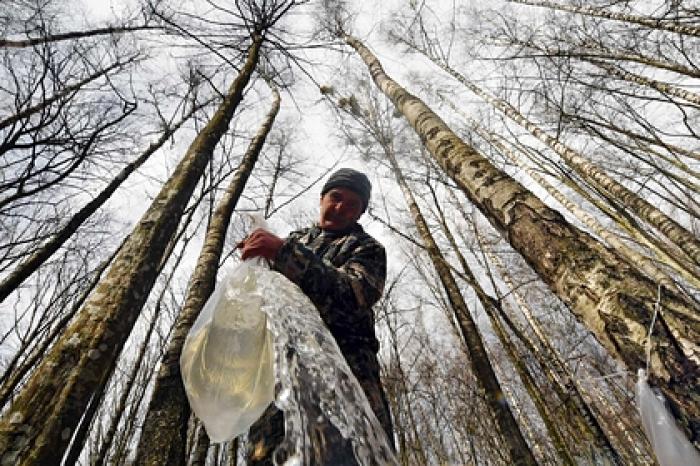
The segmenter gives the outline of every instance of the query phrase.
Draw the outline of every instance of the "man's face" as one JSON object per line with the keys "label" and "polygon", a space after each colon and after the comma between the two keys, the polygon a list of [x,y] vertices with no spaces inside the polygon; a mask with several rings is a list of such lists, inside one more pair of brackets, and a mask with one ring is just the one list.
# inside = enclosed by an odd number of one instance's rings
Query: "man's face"
{"label": "man's face", "polygon": [[363,204],[362,199],[358,194],[351,190],[343,187],[338,187],[330,190],[321,197],[320,204],[320,219],[319,221],[321,229],[334,231],[346,229],[355,223],[363,213]]}

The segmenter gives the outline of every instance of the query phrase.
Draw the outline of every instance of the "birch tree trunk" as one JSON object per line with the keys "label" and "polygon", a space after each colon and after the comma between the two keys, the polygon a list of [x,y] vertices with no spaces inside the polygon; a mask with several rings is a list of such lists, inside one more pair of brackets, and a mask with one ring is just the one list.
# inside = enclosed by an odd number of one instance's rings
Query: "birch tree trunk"
{"label": "birch tree trunk", "polygon": [[[563,113],[562,116],[569,120],[581,120],[581,126],[589,127],[594,126],[601,127],[615,133],[623,135],[633,141],[646,143],[652,146],[660,147],[670,152],[690,158],[700,162],[700,152],[689,150],[687,148],[672,144],[661,139],[658,134],[654,134],[654,137],[637,132],[631,130],[617,125],[613,121],[607,120],[605,121],[586,118],[580,115],[569,113]],[[694,170],[690,167],[674,158],[675,159],[663,159],[673,164],[697,178],[700,177],[700,173]]]}
{"label": "birch tree trunk", "polygon": [[[183,247],[182,253],[178,255],[176,261],[156,302],[155,309],[141,347],[136,357],[128,374],[120,395],[114,408],[114,412],[95,455],[90,460],[91,466],[101,466],[107,462],[107,458],[109,451],[113,444],[119,424],[127,407],[127,403],[133,387],[137,380],[138,374],[145,359],[153,331],[156,330],[158,320],[163,308],[163,301],[166,293],[170,288],[170,284],[175,273],[185,254],[186,247]],[[166,255],[170,255],[175,246],[175,242],[169,243],[169,249]],[[160,270],[164,267],[166,261],[161,261]]]}
{"label": "birch tree trunk", "polygon": [[[522,162],[518,156],[494,135],[486,130],[479,128],[473,120],[469,119],[471,126],[480,136],[493,145],[513,163],[520,168],[549,193],[555,199],[578,219],[612,247],[621,256],[626,258],[630,264],[635,265],[651,279],[656,282],[675,292],[680,293],[674,281],[664,272],[657,267],[650,259],[629,247],[614,233],[605,228],[592,216],[554,187],[541,175]],[[453,109],[457,110],[449,101],[448,103]]]}
{"label": "birch tree trunk", "polygon": [[[513,296],[520,311],[536,337],[535,343],[518,329],[513,322],[503,310],[502,306],[494,307],[502,319],[536,359],[559,399],[568,421],[568,425],[575,427],[573,434],[577,440],[578,448],[578,456],[585,451],[585,444],[594,443],[612,462],[619,461],[619,454],[612,444],[608,435],[603,429],[591,407],[582,395],[581,389],[575,377],[554,348],[535,318],[534,313],[519,292],[519,288],[513,281],[497,255],[485,245],[479,232],[475,230],[475,237],[480,249],[495,267],[506,286],[509,295]],[[469,217],[450,189],[454,205],[466,221]],[[503,296],[496,290],[499,303],[503,301]]]}
{"label": "birch tree trunk", "polygon": [[[441,227],[450,245],[460,264],[463,273],[462,277],[473,290],[487,315],[494,331],[537,409],[562,463],[574,466],[575,462],[568,446],[554,418],[553,414],[536,383],[534,378],[506,331],[500,319],[500,315],[504,313],[500,303],[487,293],[480,285],[460,250],[454,237],[448,226],[442,210],[436,202]],[[614,449],[610,449],[613,464],[622,465],[622,464]],[[566,424],[566,421],[559,424]]]}
{"label": "birch tree trunk", "polygon": [[[700,195],[700,185],[692,179],[694,178],[700,180],[700,174],[680,161],[662,154],[658,151],[639,141],[633,141],[636,146],[641,149],[652,158],[659,158],[684,172],[683,174],[677,174],[670,170],[651,160],[640,156],[633,151],[625,149],[631,146],[622,144],[619,139],[614,138],[610,135],[606,134],[596,127],[591,125],[581,125],[582,128],[586,128],[588,132],[594,135],[612,146],[617,147],[626,152],[636,159],[648,165],[656,171],[665,176],[672,182],[679,184],[688,189]],[[697,218],[698,214],[686,208],[683,208],[686,213]]]}
{"label": "birch tree trunk", "polygon": [[700,94],[671,85],[667,83],[645,77],[625,70],[619,67],[597,60],[586,58],[585,60],[606,71],[612,75],[628,82],[655,89],[663,94],[669,95],[683,99],[696,105],[700,105]]}
{"label": "birch tree trunk", "polygon": [[273,88],[273,105],[256,135],[252,140],[238,168],[215,211],[206,232],[205,241],[189,284],[186,298],[182,309],[176,321],[168,347],[163,357],[139,443],[135,465],[183,465],[186,461],[185,450],[188,420],[190,415],[190,409],[182,381],[179,362],[183,344],[192,325],[214,289],[225,238],[232,214],[255,164],[280,107],[280,99],[278,91]]}
{"label": "birch tree trunk", "polygon": [[84,448],[95,420],[94,418],[100,406],[103,402],[110,379],[107,377],[97,389],[90,400],[82,418],[77,427],[70,446],[65,456],[64,464],[69,465],[77,464],[80,455]]}
{"label": "birch tree trunk", "polygon": [[191,457],[189,462],[189,466],[205,466],[207,455],[209,450],[210,440],[206,432],[204,425],[200,422],[200,427],[197,434]]}
{"label": "birch tree trunk", "polygon": [[662,241],[642,228],[627,212],[622,210],[617,206],[609,204],[594,196],[580,185],[569,178],[553,172],[539,162],[535,162],[539,169],[563,184],[603,212],[625,231],[638,243],[650,249],[660,262],[670,267],[683,277],[688,283],[698,288],[700,287],[700,276],[695,272],[696,268],[687,260],[685,255],[668,243]]}
{"label": "birch tree trunk", "polygon": [[160,312],[161,306],[159,302],[154,313],[153,320],[144,338],[144,340],[130,371],[127,375],[126,381],[118,400],[114,408],[114,412],[95,457],[91,459],[91,464],[95,466],[101,466],[105,463],[109,451],[113,443],[119,423],[125,410],[132,386],[136,382],[137,376],[147,350],[149,342]]}
{"label": "birch tree trunk", "polygon": [[641,25],[649,28],[663,30],[680,34],[700,37],[700,27],[690,24],[684,24],[667,20],[660,19],[628,14],[618,13],[607,11],[601,8],[569,5],[549,1],[535,0],[507,0],[513,3],[517,3],[541,7],[545,7],[557,10],[620,21]]}
{"label": "birch tree trunk", "polygon": [[484,392],[489,407],[495,419],[508,450],[511,464],[524,465],[536,465],[537,463],[513,415],[490,362],[480,334],[448,265],[436,243],[392,152],[385,147],[385,154],[389,161],[423,242],[448,297],[450,306],[458,323],[461,335],[467,349],[474,374]]}
{"label": "birch tree trunk", "polygon": [[694,69],[679,63],[662,60],[646,55],[639,53],[633,53],[623,50],[610,49],[601,44],[592,44],[586,43],[585,45],[577,44],[570,48],[566,49],[550,47],[509,36],[506,40],[510,44],[538,51],[549,57],[569,57],[584,60],[603,60],[616,62],[625,61],[637,63],[656,68],[668,70],[680,74],[696,78],[700,78],[700,70]]}
{"label": "birch tree trunk", "polygon": [[229,447],[227,452],[228,456],[227,466],[237,466],[238,461],[239,439],[234,439],[228,443],[228,447]]}
{"label": "birch tree trunk", "polygon": [[586,445],[591,444],[595,445],[597,449],[603,452],[610,461],[624,464],[619,451],[614,447],[608,434],[603,428],[591,406],[583,396],[578,381],[546,337],[528,306],[497,256],[493,252],[486,249],[479,238],[482,249],[496,267],[501,277],[514,297],[520,309],[538,339],[536,344],[519,331],[514,324],[505,314],[501,308],[497,308],[503,320],[513,332],[535,357],[558,397],[568,422],[574,429],[574,434],[578,448],[578,456],[586,453]]}
{"label": "birch tree trunk", "polygon": [[113,370],[117,358],[157,277],[157,267],[169,240],[175,232],[185,207],[219,140],[226,130],[235,110],[242,99],[243,92],[257,64],[262,38],[255,35],[244,65],[215,114],[193,141],[184,157],[118,253],[110,270],[81,310],[77,318],[49,352],[11,407],[0,420],[0,450],[3,460],[21,465],[38,464],[50,464],[61,457],[94,391]]}
{"label": "birch tree trunk", "polygon": [[412,44],[407,44],[423,54],[473,92],[527,130],[534,136],[546,144],[553,150],[586,181],[606,192],[614,199],[629,209],[633,213],[654,227],[688,255],[696,265],[700,265],[700,240],[670,217],[626,187],[610,177],[594,164],[587,160],[575,151],[555,138],[551,137],[536,125],[525,117],[507,102],[496,98],[474,84],[461,74],[429,54]]}
{"label": "birch tree trunk", "polygon": [[495,167],[472,147],[460,140],[451,130],[425,103],[402,88],[388,76],[375,56],[358,39],[345,35],[346,42],[355,49],[365,62],[376,85],[388,96],[417,132],[427,149],[449,177],[453,179],[475,205],[571,310],[590,330],[611,354],[625,363],[630,371],[646,368],[647,335],[654,313],[658,310],[658,320],[651,339],[650,382],[659,387],[669,401],[676,420],[695,444],[700,446],[700,312],[684,299],[647,279],[587,234],[573,227],[556,211],[548,207],[524,187]]}

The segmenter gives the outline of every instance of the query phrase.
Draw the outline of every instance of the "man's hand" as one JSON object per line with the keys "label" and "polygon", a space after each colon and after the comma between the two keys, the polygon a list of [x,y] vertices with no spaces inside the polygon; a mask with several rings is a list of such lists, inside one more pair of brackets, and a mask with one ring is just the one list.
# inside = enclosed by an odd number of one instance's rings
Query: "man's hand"
{"label": "man's hand", "polygon": [[269,260],[274,260],[280,248],[284,242],[282,239],[264,229],[258,228],[236,245],[236,249],[242,249],[241,259],[245,260],[256,257],[263,257]]}

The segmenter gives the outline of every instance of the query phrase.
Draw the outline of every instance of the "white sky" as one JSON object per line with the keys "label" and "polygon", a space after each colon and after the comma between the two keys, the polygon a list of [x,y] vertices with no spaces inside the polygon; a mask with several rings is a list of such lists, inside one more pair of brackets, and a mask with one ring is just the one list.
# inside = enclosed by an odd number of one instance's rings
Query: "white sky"
{"label": "white sky", "polygon": [[[307,80],[306,84],[299,84],[295,91],[296,103],[283,94],[283,108],[278,120],[288,118],[299,122],[299,142],[294,147],[305,159],[317,161],[317,168],[319,172],[343,154],[344,149],[338,145],[332,135],[336,133],[334,118],[330,115],[317,90]],[[352,2],[351,6],[359,12],[353,33],[366,43],[378,56],[387,72],[399,82],[410,89],[410,72],[432,72],[437,82],[441,75],[420,59],[404,55],[400,51],[384,42],[383,31],[378,19],[386,18],[398,1],[385,2],[381,1]],[[174,147],[165,150],[142,168],[140,175],[131,177],[109,206],[125,223],[134,224],[147,207],[152,197],[161,187],[147,175],[156,174],[161,180],[181,157],[189,141],[180,136],[181,142]],[[137,0],[74,0],[83,7],[76,9],[76,16],[83,16],[80,11],[84,11],[84,16],[90,23],[99,24],[121,14],[125,7],[137,5]],[[369,232],[386,246],[390,265],[396,268],[404,264],[406,260],[398,246],[397,237],[380,224],[365,217],[361,222]],[[392,197],[400,198],[392,181],[383,182],[357,158],[342,160],[339,166],[348,166],[367,171],[374,184],[375,203],[379,192],[395,192]],[[319,185],[304,196],[302,200],[286,208],[288,212],[306,208],[309,212],[317,212]],[[291,227],[283,213],[271,221],[272,230],[284,235]],[[315,58],[322,60],[348,60],[338,54],[313,52]],[[314,71],[321,83],[332,82],[338,76],[323,76],[325,67]],[[444,0],[440,2],[430,2],[433,9],[453,7],[454,1]],[[155,70],[169,57],[155,57],[150,68]],[[187,262],[192,266],[199,251],[197,246],[193,245],[190,250],[194,252]],[[435,324],[434,315],[426,314],[422,316],[429,327]],[[267,111],[267,103],[261,106],[260,115]],[[551,203],[549,196],[541,195],[544,200]],[[395,203],[403,207],[403,201],[399,200]],[[263,92],[251,97],[260,98]],[[125,227],[123,234],[131,228]],[[311,172],[309,178],[316,178]],[[294,103],[301,105],[300,110]],[[527,187],[534,186],[526,182]]]}
{"label": "white sky", "polygon": [[[336,161],[339,157],[343,157],[337,167],[346,166],[367,171],[373,182],[375,195],[388,188],[378,186],[380,182],[360,159],[348,158],[351,152],[339,146],[332,135],[336,133],[335,123],[328,111],[327,104],[320,101],[320,95],[308,80],[302,85],[297,85],[294,91],[294,102],[283,93],[282,107],[278,121],[290,118],[300,122],[298,129],[304,144],[298,144],[294,149],[305,158],[318,161],[319,172]],[[383,36],[381,26],[376,23],[376,18],[383,18],[395,2],[354,2],[351,6],[358,14],[353,33],[365,41],[380,57],[387,71],[399,77],[406,68],[404,59],[394,53],[382,54]],[[159,186],[150,183],[144,178],[132,176],[120,191],[123,196],[110,202],[115,211],[125,216],[124,222],[135,223],[148,205],[144,200],[143,188],[148,184],[149,196],[155,195]],[[120,15],[127,8],[134,8],[137,0],[75,0],[82,4],[87,22],[95,24],[102,23]],[[361,220],[367,231],[385,244],[391,243],[394,238],[379,224],[366,217]],[[309,56],[322,62],[329,60],[348,60],[338,54],[311,50]],[[163,158],[154,157],[139,171],[143,173],[154,171],[163,173]],[[292,227],[283,221],[283,215],[271,219],[271,226],[281,234],[286,234]],[[309,210],[317,210],[317,192],[320,187],[310,190],[304,197]],[[174,164],[184,152],[184,145],[180,144],[172,152],[169,165]],[[325,67],[310,70],[322,84],[335,77],[324,78]],[[298,209],[300,202],[290,205],[290,210]],[[265,102],[260,110],[261,115],[267,110]],[[299,73],[300,79],[306,79]],[[302,105],[301,110],[296,105]]]}

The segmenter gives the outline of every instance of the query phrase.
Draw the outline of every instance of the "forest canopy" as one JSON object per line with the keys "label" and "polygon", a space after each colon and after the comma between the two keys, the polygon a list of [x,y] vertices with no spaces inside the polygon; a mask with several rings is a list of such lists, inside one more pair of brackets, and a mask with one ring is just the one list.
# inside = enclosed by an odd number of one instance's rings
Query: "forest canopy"
{"label": "forest canopy", "polygon": [[107,6],[76,0],[6,0],[0,19],[0,456],[3,464],[242,464],[245,439],[213,445],[189,408],[179,376],[179,356],[186,334],[214,289],[219,271],[241,261],[234,245],[251,229],[251,214],[260,215],[281,235],[316,222],[322,181],[337,167],[352,167],[367,173],[375,189],[360,224],[386,247],[390,267],[383,296],[374,309],[382,377],[392,413],[398,464],[657,464],[641,423],[633,388],[640,374],[666,401],[676,427],[700,451],[700,121],[700,9],[695,1],[508,0],[489,3],[433,1],[349,2],[319,0],[114,0]]}

